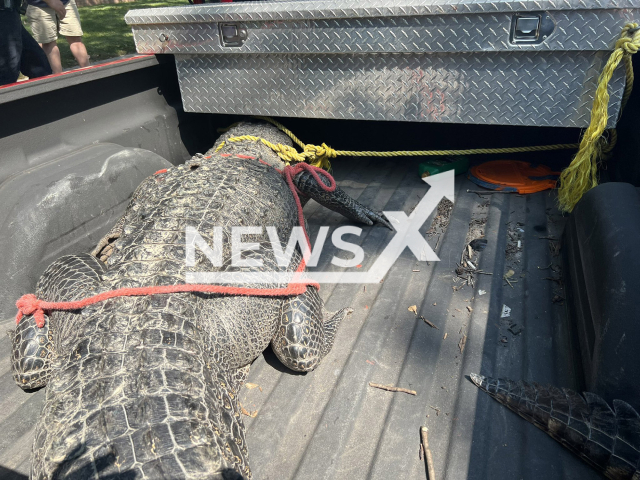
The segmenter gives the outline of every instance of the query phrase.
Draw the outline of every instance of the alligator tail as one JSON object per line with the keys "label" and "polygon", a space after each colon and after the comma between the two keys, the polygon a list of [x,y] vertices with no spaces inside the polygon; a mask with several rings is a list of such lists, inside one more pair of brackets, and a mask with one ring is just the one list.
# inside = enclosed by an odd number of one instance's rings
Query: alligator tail
{"label": "alligator tail", "polygon": [[473,383],[496,400],[547,433],[608,478],[614,480],[640,480],[640,416],[629,404],[620,400],[613,400],[613,409],[599,396],[586,392],[582,395],[570,390],[549,386],[542,386],[536,383],[516,382],[504,379],[496,379],[471,373],[470,378]]}

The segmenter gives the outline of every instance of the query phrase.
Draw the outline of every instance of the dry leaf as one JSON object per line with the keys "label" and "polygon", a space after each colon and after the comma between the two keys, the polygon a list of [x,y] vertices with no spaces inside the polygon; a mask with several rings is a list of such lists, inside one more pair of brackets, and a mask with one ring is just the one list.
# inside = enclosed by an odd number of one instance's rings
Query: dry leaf
{"label": "dry leaf", "polygon": [[417,306],[415,305],[411,305],[413,306],[408,307],[408,311],[413,312],[417,317]]}
{"label": "dry leaf", "polygon": [[509,270],[508,272],[504,274],[504,278],[510,278],[516,273],[512,270]]}
{"label": "dry leaf", "polygon": [[248,416],[252,418],[255,418],[257,415],[258,411],[256,410],[252,412],[250,412],[247,410],[240,404],[241,413],[246,416]]}
{"label": "dry leaf", "polygon": [[250,390],[259,387],[259,385],[252,383],[244,383],[245,387]]}

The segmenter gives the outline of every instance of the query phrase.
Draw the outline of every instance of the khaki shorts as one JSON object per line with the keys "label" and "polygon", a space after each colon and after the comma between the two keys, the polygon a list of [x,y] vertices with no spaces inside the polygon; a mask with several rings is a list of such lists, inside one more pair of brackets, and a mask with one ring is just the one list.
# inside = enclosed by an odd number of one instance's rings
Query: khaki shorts
{"label": "khaki shorts", "polygon": [[66,14],[64,19],[60,20],[57,16],[54,10],[48,7],[38,7],[30,5],[28,6],[26,15],[29,20],[34,39],[41,44],[53,42],[57,40],[59,34],[66,37],[68,36],[81,37],[83,34],[81,27],[79,15],[75,0],[69,0],[66,6]]}

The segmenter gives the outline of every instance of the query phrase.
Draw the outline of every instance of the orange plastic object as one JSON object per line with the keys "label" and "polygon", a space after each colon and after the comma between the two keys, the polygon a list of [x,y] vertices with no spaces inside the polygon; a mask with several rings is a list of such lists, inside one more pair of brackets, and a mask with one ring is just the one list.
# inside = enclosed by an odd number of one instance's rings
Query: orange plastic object
{"label": "orange plastic object", "polygon": [[473,167],[469,170],[468,178],[475,183],[483,187],[494,190],[511,191],[523,194],[533,193],[549,189],[555,188],[560,172],[555,172],[545,165],[538,165],[523,161],[505,160],[498,160],[484,163]]}

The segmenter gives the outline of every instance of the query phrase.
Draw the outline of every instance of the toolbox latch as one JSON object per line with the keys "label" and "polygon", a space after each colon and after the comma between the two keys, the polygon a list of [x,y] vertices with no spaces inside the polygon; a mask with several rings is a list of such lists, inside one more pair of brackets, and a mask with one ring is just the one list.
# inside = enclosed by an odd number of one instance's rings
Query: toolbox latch
{"label": "toolbox latch", "polygon": [[555,24],[548,13],[544,12],[537,13],[515,14],[512,19],[510,42],[514,44],[531,44],[533,45],[541,43],[546,40],[555,28]]}
{"label": "toolbox latch", "polygon": [[540,25],[540,16],[535,16],[531,17],[516,17],[516,22],[515,27],[514,38],[518,40],[529,40],[533,41],[537,40],[539,35]]}
{"label": "toolbox latch", "polygon": [[242,46],[247,38],[247,29],[243,25],[235,23],[221,23],[219,26],[221,42],[223,46],[234,47]]}

